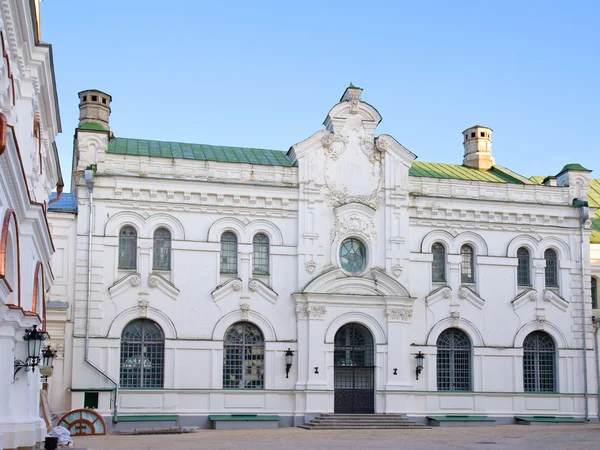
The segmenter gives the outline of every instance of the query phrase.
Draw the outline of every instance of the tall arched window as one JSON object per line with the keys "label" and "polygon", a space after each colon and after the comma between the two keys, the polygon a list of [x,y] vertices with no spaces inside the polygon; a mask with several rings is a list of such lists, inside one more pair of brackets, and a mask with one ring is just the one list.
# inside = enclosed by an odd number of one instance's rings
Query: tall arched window
{"label": "tall arched window", "polygon": [[253,239],[253,268],[252,273],[255,275],[269,275],[269,240],[267,236],[263,234],[256,234]]}
{"label": "tall arched window", "polygon": [[124,328],[121,338],[120,369],[120,386],[126,388],[162,388],[164,383],[164,334],[159,325],[149,319],[138,319],[131,322]]}
{"label": "tall arched window", "polygon": [[238,322],[231,326],[227,331],[224,338],[223,361],[223,388],[242,389],[264,389],[264,341],[262,333],[258,327],[251,323],[247,322]]}
{"label": "tall arched window", "polygon": [[469,245],[463,245],[461,248],[461,283],[474,283],[474,253],[473,248]]}
{"label": "tall arched window", "polygon": [[544,253],[544,258],[546,263],[545,272],[545,287],[558,287],[558,269],[557,256],[556,252],[552,249],[547,249]]}
{"label": "tall arched window", "polygon": [[440,243],[434,243],[432,246],[433,261],[432,266],[432,282],[446,282],[445,263],[446,258],[445,253],[445,247]]}
{"label": "tall arched window", "polygon": [[230,274],[237,274],[237,260],[238,256],[237,243],[237,236],[231,232],[224,232],[221,237],[220,271],[221,273]]}
{"label": "tall arched window", "polygon": [[591,291],[592,309],[597,309],[598,307],[598,300],[597,283],[597,279],[593,277],[591,279]]}
{"label": "tall arched window", "polygon": [[540,331],[534,331],[525,338],[523,345],[524,349],[523,360],[523,376],[524,390],[527,392],[556,392],[556,383],[555,360],[556,351],[554,341],[547,333]]}
{"label": "tall arched window", "polygon": [[154,232],[153,241],[153,270],[171,270],[171,234],[169,230],[165,228],[159,228]]}
{"label": "tall arched window", "polygon": [[120,230],[119,237],[119,246],[118,269],[135,270],[137,267],[137,231],[131,226],[125,226]]}
{"label": "tall arched window", "polygon": [[455,328],[451,328],[444,331],[439,337],[437,341],[437,389],[440,391],[471,391],[471,343],[469,337],[461,330]]}
{"label": "tall arched window", "polygon": [[517,250],[518,265],[517,268],[517,284],[520,286],[530,286],[531,284],[530,256],[529,249],[522,247]]}

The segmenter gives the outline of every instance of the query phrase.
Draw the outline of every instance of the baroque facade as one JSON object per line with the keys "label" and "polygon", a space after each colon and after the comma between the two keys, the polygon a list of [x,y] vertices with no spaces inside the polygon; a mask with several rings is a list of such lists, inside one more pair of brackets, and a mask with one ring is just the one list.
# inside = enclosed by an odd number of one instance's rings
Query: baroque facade
{"label": "baroque facade", "polygon": [[165,415],[182,425],[209,426],[209,413],[277,413],[283,425],[301,424],[320,412],[401,412],[422,420],[429,414],[483,414],[508,423],[518,414],[593,415],[597,409],[595,396],[585,397],[584,365],[589,393],[595,393],[589,246],[580,246],[580,235],[589,243],[590,223],[575,200],[586,199],[591,172],[578,165],[566,165],[551,182],[535,182],[494,163],[491,128],[474,125],[463,132],[464,159],[461,165],[420,162],[392,136],[375,134],[382,116],[361,98],[362,90],[351,85],[328,113],[322,130],[284,152],[119,138],[109,128],[111,96],[99,91],[80,92],[80,122],[75,134],[72,195],[55,204],[50,220],[58,249],[54,262],[60,274],[52,288],[52,300],[69,306],[53,322],[66,353],[51,383],[51,406],[60,412],[92,405],[109,420]]}
{"label": "baroque facade", "polygon": [[0,448],[31,448],[45,437],[46,427],[40,416],[40,391],[42,387],[39,368],[24,367],[15,373],[17,362],[27,362],[28,350],[24,335],[34,327],[40,330],[46,330],[47,297],[53,278],[50,263],[54,249],[46,214],[50,191],[57,189],[62,192],[62,180],[55,140],[56,134],[61,132],[51,46],[40,41],[40,28],[39,1],[10,0],[0,2],[0,37],[2,52],[0,56],[0,219],[2,223],[0,231]]}

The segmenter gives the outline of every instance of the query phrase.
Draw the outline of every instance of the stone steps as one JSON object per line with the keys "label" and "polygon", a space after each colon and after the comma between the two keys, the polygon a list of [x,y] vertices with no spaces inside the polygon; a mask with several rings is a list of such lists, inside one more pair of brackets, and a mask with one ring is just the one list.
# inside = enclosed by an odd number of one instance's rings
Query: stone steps
{"label": "stone steps", "polygon": [[322,414],[299,428],[311,430],[357,429],[425,429],[430,427],[415,422],[403,414]]}

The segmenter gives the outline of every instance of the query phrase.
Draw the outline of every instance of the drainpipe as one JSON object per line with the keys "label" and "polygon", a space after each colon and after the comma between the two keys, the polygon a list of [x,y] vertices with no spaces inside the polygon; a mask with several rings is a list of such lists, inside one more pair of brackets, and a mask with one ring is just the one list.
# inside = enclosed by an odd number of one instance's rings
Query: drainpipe
{"label": "drainpipe", "polygon": [[595,348],[596,371],[597,377],[597,412],[599,423],[600,421],[600,357],[598,345],[598,332],[600,329],[600,319],[593,317],[592,319],[594,326]]}
{"label": "drainpipe", "polygon": [[585,305],[585,272],[584,249],[584,230],[585,224],[589,216],[589,211],[588,202],[576,199],[573,199],[573,206],[579,208],[580,222],[580,255],[581,277],[582,301],[581,317],[582,319],[582,338],[583,365],[584,387],[585,417],[586,422],[589,421],[588,389],[587,368],[586,328]]}
{"label": "drainpipe", "polygon": [[89,333],[91,322],[91,298],[92,276],[92,234],[93,212],[93,191],[95,170],[89,166],[84,173],[85,181],[88,189],[89,197],[89,209],[88,232],[88,261],[87,268],[88,272],[87,289],[86,316],[84,358],[85,362],[115,385],[113,409],[113,423],[117,423],[117,413],[119,385],[112,377],[92,362],[89,358]]}

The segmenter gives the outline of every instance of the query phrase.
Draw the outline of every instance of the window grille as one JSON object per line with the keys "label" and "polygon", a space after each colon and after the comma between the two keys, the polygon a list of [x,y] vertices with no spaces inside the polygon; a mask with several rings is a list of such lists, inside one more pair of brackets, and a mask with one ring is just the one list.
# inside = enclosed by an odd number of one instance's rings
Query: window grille
{"label": "window grille", "polygon": [[343,269],[352,274],[358,274],[364,270],[366,263],[366,249],[363,243],[359,239],[351,238],[343,241],[342,245],[340,247],[340,261]]}
{"label": "window grille", "polygon": [[461,283],[474,283],[474,252],[472,247],[468,245],[463,245],[461,248],[461,261],[462,259],[461,268]]}
{"label": "window grille", "polygon": [[545,273],[545,287],[558,287],[558,272],[557,255],[555,251],[551,249],[547,249],[544,254],[544,258],[546,262]]}
{"label": "window grille", "polygon": [[446,261],[445,248],[442,244],[438,243],[434,243],[432,247],[433,260],[432,267],[432,282],[446,282],[445,271],[445,265]]}
{"label": "window grille", "polygon": [[171,270],[171,235],[170,231],[164,228],[160,228],[155,231],[153,238],[153,270]]}
{"label": "window grille", "polygon": [[263,234],[256,234],[253,239],[253,274],[260,275],[269,275],[269,241],[268,237]]}
{"label": "window grille", "polygon": [[471,391],[471,344],[467,335],[462,331],[454,327],[443,332],[439,337],[437,341],[437,387],[439,391]]}
{"label": "window grille", "polygon": [[374,366],[374,347],[372,335],[368,329],[360,324],[351,323],[344,326],[337,331],[334,340],[334,365],[337,367],[343,366],[362,367],[369,367]]}
{"label": "window grille", "polygon": [[517,282],[519,286],[531,286],[530,271],[530,257],[529,250],[523,247],[520,247],[517,252],[518,263],[517,272]]}
{"label": "window grille", "polygon": [[592,309],[597,309],[598,307],[598,302],[597,283],[597,279],[593,277],[591,279],[591,291]]}
{"label": "window grille", "polygon": [[247,322],[238,322],[230,327],[225,334],[223,356],[223,388],[236,389],[264,389],[264,341],[262,333],[254,324]]}
{"label": "window grille", "polygon": [[132,226],[125,226],[120,230],[119,237],[119,246],[118,269],[135,270],[137,267],[137,232]]}
{"label": "window grille", "polygon": [[138,319],[129,323],[122,332],[121,339],[120,364],[120,386],[126,388],[162,388],[164,381],[164,333],[157,323],[147,319]]}
{"label": "window grille", "polygon": [[540,331],[535,331],[527,336],[524,341],[523,370],[524,391],[529,392],[556,392],[555,369],[555,357],[556,351],[554,341],[547,333]]}
{"label": "window grille", "polygon": [[222,273],[237,274],[237,261],[238,257],[237,242],[237,238],[235,234],[231,232],[225,232],[221,237],[220,271]]}

